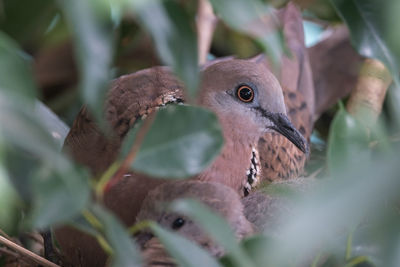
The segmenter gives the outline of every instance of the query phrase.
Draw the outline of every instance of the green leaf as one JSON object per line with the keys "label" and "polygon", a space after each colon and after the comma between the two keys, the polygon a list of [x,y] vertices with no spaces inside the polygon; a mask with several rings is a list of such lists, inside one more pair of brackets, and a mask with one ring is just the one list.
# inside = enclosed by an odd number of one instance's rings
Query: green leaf
{"label": "green leaf", "polygon": [[10,235],[15,234],[21,218],[23,205],[21,200],[18,195],[10,180],[4,167],[0,161],[0,229]]}
{"label": "green leaf", "polygon": [[10,143],[39,157],[50,161],[60,156],[59,149],[52,137],[46,130],[41,119],[36,116],[37,115],[34,110],[34,105],[24,97],[15,97],[15,95],[0,91],[0,133],[8,143]]}
{"label": "green leaf", "polygon": [[73,0],[66,1],[60,0],[59,3],[64,12],[75,40],[75,47],[81,75],[81,92],[84,100],[88,105],[91,111],[100,122],[103,114],[103,105],[111,76],[110,69],[113,57],[113,35],[111,18],[109,16],[111,12],[107,7],[104,2]]}
{"label": "green leaf", "polygon": [[117,267],[131,267],[141,266],[142,261],[139,254],[138,250],[135,245],[132,239],[123,225],[110,213],[105,210],[99,206],[93,206],[92,210],[97,218],[99,219],[102,224],[102,231],[106,239],[111,246],[113,250],[112,261],[112,266]]}
{"label": "green leaf", "polygon": [[[376,245],[377,238],[386,235],[398,238],[399,228],[398,218],[395,222],[386,214],[389,209],[399,218],[397,208],[399,181],[399,167],[397,154],[393,153],[380,157],[375,157],[373,161],[369,160],[362,162],[362,166],[353,166],[340,177],[333,179],[322,179],[320,185],[315,191],[307,193],[305,197],[297,202],[298,206],[291,212],[283,214],[281,228],[276,232],[277,241],[270,245],[270,249],[265,251],[267,261],[262,266],[296,266],[296,263],[302,262],[306,264],[316,253],[325,252],[343,251],[346,245],[346,229],[352,229],[357,225],[374,225],[373,231],[368,231],[372,236],[371,241]],[[381,257],[382,263],[376,266],[398,266],[393,264],[387,265],[388,258]],[[388,227],[388,221],[393,222],[392,226]],[[373,255],[374,251],[370,251],[367,256]],[[398,242],[396,248],[398,254]],[[342,254],[342,259],[346,255]]]}
{"label": "green leaf", "polygon": [[[256,266],[265,266],[265,263],[269,261],[266,257],[269,255],[265,253],[270,247],[270,246],[274,244],[268,237],[260,235],[256,235],[249,238],[243,240],[240,245],[246,252],[250,257]],[[231,255],[227,254],[221,260],[224,266],[228,267],[229,266],[234,266]]]}
{"label": "green leaf", "polygon": [[[132,165],[135,170],[157,177],[183,178],[200,173],[203,169],[210,165],[221,150],[223,143],[223,139],[220,127],[217,118],[212,112],[200,107],[181,105],[171,105],[158,111],[154,121],[146,136]],[[132,134],[137,133],[136,129]]]}
{"label": "green leaf", "polygon": [[396,126],[400,128],[400,110],[397,103],[400,99],[400,79],[399,75],[400,67],[400,36],[394,25],[400,25],[400,19],[399,15],[400,7],[398,0],[389,0],[385,1],[373,0],[331,0],[338,13],[345,22],[350,30],[351,40],[353,44],[361,55],[382,61],[390,71],[396,86],[392,88],[388,93],[389,97],[389,108],[394,117]]}
{"label": "green leaf", "polygon": [[196,95],[197,88],[199,81],[198,72],[197,37],[195,32],[194,17],[189,15],[187,11],[174,1],[153,1],[148,4],[143,5],[136,11],[142,24],[152,36],[156,48],[159,56],[164,63],[170,66],[177,75],[186,85],[189,93],[192,97]]}
{"label": "green leaf", "polygon": [[40,101],[36,101],[35,106],[35,112],[37,117],[40,118],[46,128],[47,132],[49,132],[53,139],[57,144],[60,149],[62,148],[64,141],[64,140],[67,135],[69,131],[69,128],[56,114]]}
{"label": "green leaf", "polygon": [[[396,56],[393,52],[396,48],[385,33],[388,26],[387,21],[387,12],[390,7],[391,1],[367,0],[331,0],[338,13],[350,29],[351,37],[351,41],[361,55],[370,58],[375,58],[383,62],[391,72],[394,80],[400,85],[399,76],[399,66],[400,58]],[[391,25],[398,25],[400,22],[399,16],[397,16],[396,23]]]}
{"label": "green leaf", "polygon": [[30,67],[31,63],[29,56],[23,53],[15,42],[5,34],[2,32],[0,32],[0,90],[6,90],[12,93],[24,95],[30,98],[36,97],[36,89],[34,85],[33,78]]}
{"label": "green leaf", "polygon": [[192,218],[197,223],[202,226],[205,231],[218,243],[224,247],[225,251],[231,255],[232,259],[236,266],[254,266],[253,263],[248,256],[244,251],[239,245],[236,239],[234,234],[225,220],[213,212],[212,212],[202,204],[194,200],[178,200],[173,203],[171,208],[176,212],[181,213],[187,216]]}
{"label": "green leaf", "polygon": [[271,25],[265,22],[267,16],[270,24],[275,18],[271,13],[270,5],[265,4],[258,0],[210,0],[211,3],[215,11],[226,24],[238,31],[246,34],[254,38],[263,49],[271,60],[274,65],[278,65],[280,56],[283,52],[284,47],[283,36],[282,32],[279,30],[271,30]]}
{"label": "green leaf", "polygon": [[66,220],[74,216],[84,208],[89,200],[90,191],[88,181],[88,174],[76,169],[68,159],[59,151],[59,147],[43,124],[42,120],[35,111],[33,103],[29,102],[23,97],[16,97],[0,91],[0,133],[8,144],[13,149],[11,154],[7,155],[10,169],[14,170],[12,180],[21,194],[23,199],[29,201],[32,207],[29,223],[37,227],[43,227]]}
{"label": "green leaf", "polygon": [[218,262],[205,251],[194,243],[172,232],[167,230],[160,227],[156,223],[151,223],[150,226],[153,232],[158,238],[168,252],[180,266],[189,267],[200,267],[205,266],[216,267],[221,266]]}
{"label": "green leaf", "polygon": [[33,1],[27,0],[3,0],[1,4],[1,11],[0,28],[23,45],[27,44],[31,47],[37,45],[37,41],[44,37],[45,33],[57,11],[54,0],[37,0]]}
{"label": "green leaf", "polygon": [[75,168],[67,163],[70,166],[67,166],[63,169],[52,170],[50,166],[43,166],[32,179],[33,179],[33,207],[31,214],[32,223],[34,227],[43,228],[59,223],[64,222],[74,217],[87,207],[90,199],[90,193],[88,180],[83,178],[87,178],[87,173],[81,170]]}
{"label": "green leaf", "polygon": [[328,143],[327,158],[329,170],[333,176],[338,176],[342,175],[344,171],[352,167],[356,168],[359,164],[359,163],[364,161],[369,157],[370,153],[368,146],[368,137],[366,129],[354,118],[345,110],[342,104],[340,104],[340,109],[336,114],[331,124],[329,134]]}
{"label": "green leaf", "polygon": [[230,26],[235,29],[241,30],[245,30],[248,25],[267,13],[268,9],[261,1],[255,0],[245,0],[247,1],[239,0],[210,0],[211,3],[216,13],[220,16],[222,20]]}

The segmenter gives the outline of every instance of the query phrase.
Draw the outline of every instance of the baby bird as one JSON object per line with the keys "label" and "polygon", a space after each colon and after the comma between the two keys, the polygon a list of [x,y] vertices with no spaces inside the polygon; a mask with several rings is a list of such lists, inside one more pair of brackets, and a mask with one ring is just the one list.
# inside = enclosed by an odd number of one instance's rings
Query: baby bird
{"label": "baby bird", "polygon": [[[196,199],[225,219],[233,231],[238,241],[256,233],[262,233],[274,236],[278,234],[282,214],[286,217],[293,212],[293,202],[290,197],[286,196],[270,194],[262,191],[251,192],[248,196],[241,199],[235,191],[225,185],[213,182],[204,182],[194,180],[166,183],[149,192],[145,199],[137,217],[137,221],[148,220],[156,221],[160,226],[178,233],[202,247],[215,257],[221,257],[224,253],[223,249],[194,222],[189,218],[181,214],[168,210],[168,204],[178,199],[185,198]],[[174,261],[165,251],[163,247],[150,232],[143,232],[136,236],[141,248],[147,266],[174,266]],[[271,186],[276,186],[296,194],[302,194],[310,190],[315,183],[312,179],[299,178],[286,182],[274,182]]]}
{"label": "baby bird", "polygon": [[[213,182],[204,182],[193,180],[188,181],[181,181],[170,183],[166,183],[149,192],[143,203],[137,218],[138,221],[147,220],[151,220],[156,222],[163,227],[179,234],[194,242],[205,249],[212,255],[216,257],[221,257],[224,253],[223,248],[219,245],[209,236],[190,218],[172,211],[168,210],[168,204],[177,199],[186,198],[194,199],[202,203],[222,217],[227,221],[234,233],[237,239],[240,240],[254,233],[253,225],[245,218],[240,196],[232,189],[222,184]],[[148,266],[174,266],[174,262],[165,252],[163,246],[159,243],[157,239],[147,232],[142,232],[136,237],[142,248],[145,261]]]}

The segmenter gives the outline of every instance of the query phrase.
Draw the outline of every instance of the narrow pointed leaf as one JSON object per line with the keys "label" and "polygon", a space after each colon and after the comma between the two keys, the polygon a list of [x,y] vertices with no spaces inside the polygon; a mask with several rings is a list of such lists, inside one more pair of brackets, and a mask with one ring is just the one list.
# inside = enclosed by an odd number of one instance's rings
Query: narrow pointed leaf
{"label": "narrow pointed leaf", "polygon": [[44,166],[39,171],[33,178],[33,209],[30,215],[34,226],[42,229],[58,223],[64,222],[74,217],[87,207],[90,199],[89,182],[86,178],[87,174],[81,170],[76,169],[70,164],[70,169],[58,170],[52,170],[51,168]]}
{"label": "narrow pointed leaf", "polygon": [[156,224],[152,223],[150,226],[153,232],[158,238],[164,246],[165,248],[178,264],[179,266],[188,267],[203,267],[201,266],[217,267],[222,266],[204,250],[194,243],[172,232],[167,230],[160,227]]}
{"label": "narrow pointed leaf", "polygon": [[[16,98],[15,95],[10,95],[0,91],[0,133],[15,153],[8,153],[7,158],[12,162],[7,166],[13,170],[12,180],[24,200],[28,200],[32,207],[29,217],[29,223],[37,227],[43,227],[69,219],[79,213],[86,205],[89,200],[90,192],[87,173],[80,171],[59,151],[59,147],[43,124],[42,120],[35,111],[33,103],[22,97]],[[22,169],[18,159],[25,163]],[[25,186],[29,188],[24,190]]]}
{"label": "narrow pointed leaf", "polygon": [[336,176],[341,176],[345,170],[352,166],[356,167],[359,163],[364,161],[369,156],[370,152],[368,146],[368,136],[365,128],[353,117],[344,109],[343,105],[340,105],[340,108],[335,117],[331,125],[329,134],[327,156],[328,166],[331,173]]}
{"label": "narrow pointed leaf", "polygon": [[228,25],[235,30],[246,34],[255,39],[263,49],[271,60],[271,61],[276,67],[279,63],[279,59],[284,50],[283,35],[281,31],[272,27],[270,27],[276,23],[276,18],[272,14],[270,6],[257,0],[210,0],[217,15]]}
{"label": "narrow pointed leaf", "polygon": [[22,202],[14,188],[10,180],[4,167],[0,161],[0,228],[9,235],[13,235],[18,228],[21,217],[23,207]]}
{"label": "narrow pointed leaf", "polygon": [[250,260],[248,256],[240,246],[233,233],[226,221],[218,215],[211,211],[202,204],[194,200],[178,200],[172,204],[172,209],[177,212],[184,214],[190,217],[200,225],[201,225],[206,232],[219,244],[224,247],[225,251],[231,255],[232,259],[236,266],[254,266],[252,261]]}
{"label": "narrow pointed leaf", "polygon": [[152,1],[151,3],[141,6],[137,13],[143,25],[151,35],[153,39],[159,56],[164,63],[170,66],[180,79],[184,82],[187,87],[188,91],[191,96],[195,96],[199,80],[198,73],[197,38],[194,26],[194,17],[189,15],[187,11],[178,4],[173,1]]}
{"label": "narrow pointed leaf", "polygon": [[[387,13],[390,9],[390,5],[394,2],[390,1],[364,0],[331,0],[338,13],[350,29],[351,37],[351,41],[361,55],[371,58],[375,58],[383,62],[388,67],[392,74],[395,81],[400,85],[399,74],[400,59],[394,52],[396,48],[394,43],[392,43],[386,29],[389,25],[387,23]],[[400,24],[400,17],[397,15],[397,24]]]}
{"label": "narrow pointed leaf", "polygon": [[120,222],[110,213],[105,210],[99,206],[94,206],[92,209],[97,218],[98,217],[102,224],[103,228],[103,233],[109,244],[113,248],[112,263],[112,267],[135,267],[142,266],[142,261],[139,254],[138,250],[128,232]]}
{"label": "narrow pointed leaf", "polygon": [[65,14],[74,38],[76,54],[81,77],[80,83],[82,96],[85,103],[87,103],[92,112],[99,121],[101,121],[105,96],[111,76],[110,69],[113,56],[113,44],[112,23],[107,9],[104,2],[73,0],[59,0],[60,5]]}
{"label": "narrow pointed leaf", "polygon": [[33,78],[30,67],[32,61],[29,56],[22,52],[16,43],[9,37],[4,33],[0,31],[0,91],[9,91],[9,93],[18,94],[18,93],[32,99],[36,94],[36,89],[34,85]]}

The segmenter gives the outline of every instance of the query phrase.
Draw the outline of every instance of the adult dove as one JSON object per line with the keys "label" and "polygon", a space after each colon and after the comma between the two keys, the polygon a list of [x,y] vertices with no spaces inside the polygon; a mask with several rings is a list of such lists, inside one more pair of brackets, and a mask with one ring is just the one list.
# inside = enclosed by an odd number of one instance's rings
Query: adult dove
{"label": "adult dove", "polygon": [[[281,87],[266,65],[253,60],[232,59],[211,64],[202,71],[198,104],[207,107],[215,112],[222,126],[225,143],[221,153],[211,165],[194,178],[203,181],[219,182],[231,188],[241,196],[247,195],[260,180],[262,168],[258,154],[258,141],[268,132],[277,132],[294,144],[305,154],[308,149],[307,141],[291,123],[285,114],[286,110]],[[166,67],[157,67],[121,77],[113,82],[106,103],[105,115],[113,130],[113,134],[109,137],[104,136],[84,109],[77,118],[65,142],[65,147],[78,162],[88,166],[94,174],[102,173],[116,158],[125,135],[138,119],[153,111],[158,107],[170,103],[182,102],[184,97],[182,86]],[[127,225],[132,225],[143,200],[149,190],[164,182],[164,180],[151,179],[144,175],[133,172],[126,175],[105,194],[103,202]],[[56,231],[56,237],[61,247],[72,260],[83,266],[90,266],[90,255],[98,250],[98,245],[90,237],[86,237],[72,229],[65,227]]]}
{"label": "adult dove", "polygon": [[[264,64],[251,60],[233,59],[212,64],[202,71],[202,79],[198,104],[207,107],[216,113],[222,127],[225,143],[221,153],[213,163],[195,178],[204,181],[212,180],[231,187],[241,195],[247,195],[251,189],[259,182],[262,171],[258,154],[258,142],[267,132],[276,132],[288,139],[304,154],[308,149],[307,141],[291,123],[285,114],[286,110],[280,85],[276,79]],[[170,103],[183,102],[183,95],[182,86],[167,69],[158,67],[122,77],[113,82],[106,104],[106,117],[113,129],[113,135],[108,138],[103,135],[84,110],[78,116],[65,142],[65,149],[69,150],[77,161],[90,167],[94,174],[98,174],[105,170],[117,157],[122,140],[128,131],[140,117],[144,116],[153,111],[158,107]],[[106,204],[120,216],[126,224],[130,224],[134,222],[132,215],[140,206],[141,201],[149,190],[162,181],[148,178],[141,174],[133,173],[128,175],[108,192],[105,197]],[[124,210],[129,210],[129,214],[124,214]]]}
{"label": "adult dove", "polygon": [[[232,188],[241,196],[245,196],[259,183],[264,171],[273,172],[280,171],[285,175],[286,169],[274,170],[268,157],[271,153],[266,145],[281,145],[293,144],[287,154],[294,151],[300,155],[308,151],[308,143],[301,134],[290,122],[286,115],[286,109],[281,86],[264,61],[257,58],[249,60],[232,59],[213,62],[204,67],[201,74],[201,82],[198,104],[214,111],[218,117],[223,130],[225,143],[221,153],[212,165],[194,178],[203,181],[219,182]],[[98,128],[84,107],[78,115],[65,142],[65,150],[69,151],[75,160],[89,167],[94,175],[98,175],[105,171],[117,157],[122,142],[127,133],[137,120],[165,105],[184,101],[183,86],[166,67],[155,67],[132,74],[123,76],[113,81],[105,105],[105,116],[112,129],[111,136],[105,136]],[[164,180],[151,179],[142,174],[133,172],[127,174],[105,194],[104,203],[127,225],[133,224],[142,202],[148,191],[164,182]],[[64,228],[56,232],[60,246],[73,258],[80,258],[80,264],[85,265],[81,255],[92,254],[85,249],[97,250],[96,245],[81,246],[78,254],[74,237],[81,241],[84,237],[70,229]],[[267,139],[271,132],[277,133],[278,139]],[[279,159],[283,159],[284,150],[281,150]]]}

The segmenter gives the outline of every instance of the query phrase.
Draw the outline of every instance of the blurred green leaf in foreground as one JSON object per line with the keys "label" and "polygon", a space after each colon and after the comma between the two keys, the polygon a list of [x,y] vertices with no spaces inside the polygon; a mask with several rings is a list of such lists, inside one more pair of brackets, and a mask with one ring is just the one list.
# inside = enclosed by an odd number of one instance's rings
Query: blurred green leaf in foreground
{"label": "blurred green leaf in foreground", "polygon": [[[132,165],[133,169],[156,177],[173,178],[186,178],[197,174],[212,163],[221,150],[223,143],[222,133],[216,116],[211,112],[203,108],[183,105],[173,105],[159,110],[156,114],[155,119],[147,133]],[[123,146],[125,150],[129,149],[132,145],[132,137],[136,137],[139,127],[137,127],[130,135]],[[126,157],[126,152],[122,155]]]}

